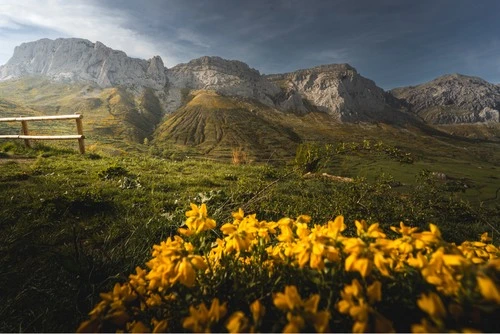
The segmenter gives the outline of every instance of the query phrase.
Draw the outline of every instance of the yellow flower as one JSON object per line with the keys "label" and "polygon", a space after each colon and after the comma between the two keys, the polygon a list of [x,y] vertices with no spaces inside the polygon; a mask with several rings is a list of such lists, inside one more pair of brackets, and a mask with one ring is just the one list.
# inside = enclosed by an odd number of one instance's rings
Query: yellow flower
{"label": "yellow flower", "polygon": [[235,223],[240,221],[244,219],[244,211],[240,208],[239,207],[238,212],[233,212],[232,215],[235,220]]}
{"label": "yellow flower", "polygon": [[208,218],[207,213],[207,208],[205,204],[203,204],[199,207],[192,203],[190,204],[192,210],[186,212],[187,219],[184,224],[189,228],[187,229],[179,229],[179,233],[189,236],[193,234],[196,234],[202,231],[215,228],[216,222],[212,219]]}
{"label": "yellow flower", "polygon": [[357,279],[353,279],[351,283],[351,285],[347,285],[344,287],[344,291],[347,295],[351,295],[358,298],[361,296],[362,296],[363,289],[361,285]]}
{"label": "yellow flower", "polygon": [[150,307],[160,306],[162,304],[163,300],[161,296],[157,294],[153,293],[150,293],[146,301],[146,305]]}
{"label": "yellow flower", "polygon": [[263,239],[264,244],[265,243],[272,241],[271,240],[270,234],[275,234],[276,232],[276,227],[279,225],[275,222],[271,222],[261,221],[260,222],[255,219],[255,225],[258,231],[257,232],[258,237]]}
{"label": "yellow flower", "polygon": [[321,311],[316,313],[313,316],[312,322],[315,329],[318,333],[323,333],[328,331],[329,329],[329,321],[331,316],[329,311]]}
{"label": "yellow flower", "polygon": [[[431,258],[426,266],[425,266],[420,270],[422,275],[428,283],[435,285],[438,290],[448,296],[456,294],[460,288],[460,270],[453,266],[459,260],[454,256],[446,257],[451,254],[444,254],[444,248],[442,247],[432,253]],[[446,261],[451,264],[451,266],[447,265]]]}
{"label": "yellow flower", "polygon": [[217,238],[217,239],[212,245],[213,248],[210,251],[209,256],[210,262],[212,265],[216,265],[222,257],[223,253],[225,249],[225,241],[219,238]]}
{"label": "yellow flower", "polygon": [[364,299],[360,299],[358,305],[354,305],[349,308],[349,315],[354,319],[361,322],[367,322],[370,309],[368,304],[365,303]]}
{"label": "yellow flower", "polygon": [[188,287],[190,287],[194,286],[195,276],[195,272],[192,265],[185,256],[182,260],[178,262],[175,269],[177,273],[177,275],[172,281],[173,284],[177,280]]}
{"label": "yellow flower", "polygon": [[357,279],[353,279],[350,285],[345,285],[343,290],[341,292],[341,299],[337,304],[338,311],[342,314],[349,314],[354,321],[352,329],[353,332],[366,332],[368,329],[370,315],[373,315],[375,320],[375,328],[383,329],[385,331],[392,331],[392,325],[389,320],[386,319],[375,311],[370,305],[371,304],[381,301],[382,297],[382,286],[381,282],[376,281],[366,288],[366,293],[369,303],[367,303],[362,286]]}
{"label": "yellow flower", "polygon": [[248,327],[248,320],[245,316],[243,312],[239,311],[237,311],[232,314],[229,318],[226,324],[226,327],[229,333],[239,333],[246,332]]}
{"label": "yellow flower", "polygon": [[426,266],[428,262],[426,257],[420,252],[418,252],[417,255],[417,257],[413,257],[413,255],[410,256],[406,261],[410,266],[416,268],[421,269],[425,266]]}
{"label": "yellow flower", "polygon": [[500,305],[500,291],[499,286],[495,284],[493,280],[488,277],[484,276],[477,276],[477,279],[479,290],[481,294],[486,300],[495,302]]}
{"label": "yellow flower", "polygon": [[297,228],[296,233],[299,239],[306,238],[310,233],[310,231],[307,224],[305,223],[296,223]]}
{"label": "yellow flower", "polygon": [[298,315],[293,315],[290,311],[287,315],[287,319],[288,321],[287,325],[283,328],[283,333],[296,333],[301,332],[301,331],[305,326],[305,321],[302,316]]}
{"label": "yellow flower", "polygon": [[246,217],[237,224],[231,223],[226,223],[220,228],[223,233],[228,236],[224,239],[226,242],[226,247],[225,251],[229,253],[235,250],[239,253],[239,252],[247,250],[251,247],[253,241],[256,237],[259,230],[257,226],[257,221],[254,215]]}
{"label": "yellow flower", "polygon": [[[436,225],[432,224],[430,224],[430,231],[426,231],[419,233],[414,233],[412,236],[425,244],[428,244],[435,243],[441,240],[441,233],[439,229]],[[422,247],[418,247],[416,248],[420,248]]]}
{"label": "yellow flower", "polygon": [[422,294],[418,300],[417,299],[417,304],[419,308],[428,314],[431,318],[438,319],[445,317],[446,311],[444,306],[439,296],[435,292],[431,292],[428,294]]}
{"label": "yellow flower", "polygon": [[385,238],[386,235],[380,230],[379,225],[378,223],[372,224],[367,229],[367,225],[366,221],[362,220],[361,222],[356,220],[355,223],[357,230],[357,235],[360,236],[366,236],[372,238]]}
{"label": "yellow flower", "polygon": [[278,241],[285,242],[290,242],[294,240],[294,237],[293,232],[291,227],[293,222],[290,218],[283,218],[278,221],[278,225],[280,229],[281,233],[277,236]]}
{"label": "yellow flower", "polygon": [[391,276],[389,269],[391,268],[393,261],[392,259],[386,259],[383,254],[382,252],[376,252],[373,259],[374,259],[373,263],[383,276]]}
{"label": "yellow flower", "polygon": [[348,238],[341,241],[344,247],[344,251],[349,254],[354,253],[361,253],[366,247],[366,245],[364,241],[359,238]]}
{"label": "yellow flower", "polygon": [[309,263],[310,268],[315,269],[322,270],[324,267],[323,255],[324,245],[317,241],[310,241],[307,237],[299,242],[294,246],[293,251],[296,255],[297,260],[300,268],[302,268]]}
{"label": "yellow flower", "polygon": [[166,332],[167,328],[167,320],[164,319],[164,320],[159,321],[155,319],[153,319],[153,323],[154,327],[152,332],[155,333],[162,333]]}
{"label": "yellow flower", "polygon": [[491,242],[492,240],[492,238],[488,236],[488,232],[486,232],[482,234],[480,238],[481,242],[488,243],[486,242]]}
{"label": "yellow flower", "polygon": [[313,325],[318,332],[323,332],[328,330],[328,324],[330,317],[330,313],[327,311],[318,312],[318,308],[320,297],[318,294],[313,294],[305,301],[302,300],[295,286],[287,286],[285,289],[285,293],[276,293],[273,300],[275,306],[282,311],[287,311],[287,317],[288,323],[283,330],[283,332],[300,332],[305,327],[306,323]]}
{"label": "yellow flower", "polygon": [[152,331],[144,324],[144,323],[140,321],[135,321],[129,330],[132,333],[147,333]]}
{"label": "yellow flower", "polygon": [[369,286],[368,285],[367,291],[367,295],[369,299],[370,304],[381,301],[382,299],[382,284],[380,281],[376,281]]}
{"label": "yellow flower", "polygon": [[412,333],[437,333],[442,332],[432,324],[428,319],[425,318],[421,320],[421,323],[415,324],[414,323],[411,327]]}
{"label": "yellow flower", "polygon": [[389,228],[395,232],[399,233],[404,236],[409,236],[417,231],[418,229],[417,227],[413,227],[413,228],[407,226],[402,222],[400,222],[400,228],[399,228],[392,226]]}
{"label": "yellow flower", "polygon": [[345,261],[345,270],[348,271],[358,271],[361,275],[363,277],[367,277],[371,269],[371,262],[368,258],[358,257],[358,253],[352,253]]}
{"label": "yellow flower", "polygon": [[190,315],[183,320],[182,324],[183,328],[190,330],[193,332],[210,332],[211,326],[217,323],[226,315],[227,311],[226,303],[220,305],[219,301],[216,297],[212,302],[210,309],[209,311],[204,303],[199,304],[197,307],[190,306],[189,311]]}
{"label": "yellow flower", "polygon": [[463,256],[454,254],[446,254],[442,256],[442,258],[444,262],[447,266],[458,266],[463,265],[466,259]]}
{"label": "yellow flower", "polygon": [[367,332],[368,324],[365,320],[365,322],[360,321],[356,321],[353,325],[352,330],[353,333],[365,333]]}
{"label": "yellow flower", "polygon": [[250,311],[251,311],[254,323],[256,324],[260,321],[261,317],[263,317],[265,313],[265,307],[261,304],[259,300],[255,300],[250,306]]}
{"label": "yellow flower", "polygon": [[129,275],[129,281],[131,286],[133,286],[136,291],[140,294],[145,294],[146,292],[146,285],[147,287],[146,277],[147,271],[138,266],[136,268],[136,274],[133,274]]}
{"label": "yellow flower", "polygon": [[336,239],[339,234],[346,229],[346,226],[344,222],[344,217],[342,216],[337,216],[334,221],[329,221],[327,224],[327,232],[330,237],[334,239]]}
{"label": "yellow flower", "polygon": [[193,255],[194,247],[191,243],[186,242],[178,235],[163,242],[159,245],[155,245],[153,249],[153,257],[146,265],[152,270],[146,275],[146,279],[149,280],[148,289],[153,290],[157,289],[160,291],[178,282],[190,287],[194,285],[195,275],[195,268],[199,270],[205,270],[207,266],[204,259],[198,255]]}
{"label": "yellow flower", "polygon": [[295,286],[286,286],[284,293],[279,292],[274,295],[273,301],[274,305],[281,310],[286,311],[295,309],[302,306],[302,301],[300,296]]}

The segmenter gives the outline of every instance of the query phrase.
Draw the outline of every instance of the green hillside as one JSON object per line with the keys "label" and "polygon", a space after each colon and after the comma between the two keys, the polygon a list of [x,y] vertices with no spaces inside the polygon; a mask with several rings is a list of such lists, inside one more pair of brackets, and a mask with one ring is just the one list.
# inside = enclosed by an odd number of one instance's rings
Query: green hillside
{"label": "green hillside", "polygon": [[[156,125],[162,117],[162,111],[158,100],[151,90],[146,90],[137,95],[122,87],[103,89],[91,84],[70,84],[59,82],[53,82],[41,77],[30,77],[0,82],[0,117],[23,116],[55,115],[79,113],[84,114],[84,131],[89,146],[96,145],[105,150],[127,149],[137,143],[142,143],[145,138],[150,137]],[[74,134],[76,130],[73,122],[30,122],[30,131],[34,134]],[[2,123],[0,129],[4,129],[2,133],[15,134],[19,132],[21,126],[17,123]]]}

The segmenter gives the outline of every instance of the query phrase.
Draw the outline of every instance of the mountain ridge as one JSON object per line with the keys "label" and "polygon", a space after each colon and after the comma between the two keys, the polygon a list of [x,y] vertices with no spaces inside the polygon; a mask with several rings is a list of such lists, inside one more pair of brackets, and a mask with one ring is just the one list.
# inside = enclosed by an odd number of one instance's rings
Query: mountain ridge
{"label": "mountain ridge", "polygon": [[83,81],[93,82],[103,88],[118,86],[124,86],[138,94],[147,87],[153,89],[162,106],[165,115],[173,112],[182,106],[187,90],[213,90],[222,95],[254,99],[259,102],[286,112],[291,112],[301,115],[316,111],[323,112],[342,122],[357,122],[361,121],[376,122],[386,119],[392,110],[400,110],[416,114],[423,120],[432,124],[443,124],[500,122],[500,86],[492,84],[480,78],[458,74],[443,75],[429,82],[414,86],[402,87],[386,91],[376,85],[371,79],[363,77],[349,64],[327,64],[285,73],[263,75],[257,70],[238,60],[227,60],[217,56],[203,56],[170,68],[165,67],[159,55],[146,60],[128,57],[125,52],[111,49],[98,41],[93,43],[86,39],[72,38],[60,38],[55,40],[45,39],[21,44],[15,48],[12,58],[4,65],[0,66],[0,81],[31,75],[42,75],[54,80],[74,82]]}
{"label": "mountain ridge", "polygon": [[[300,83],[295,80],[295,84],[303,88],[293,92],[281,88],[257,70],[240,61],[206,56],[167,69],[158,55],[148,61],[129,57],[122,51],[113,50],[99,42],[93,43],[86,39],[46,39],[22,44],[15,49],[13,57],[4,65],[0,67],[0,81],[28,75],[44,75],[54,80],[76,81],[85,80],[93,82],[102,87],[123,85],[139,91],[144,88],[154,88],[167,114],[181,107],[185,90],[199,89],[216,90],[219,94],[254,99],[261,103],[285,111],[304,113],[317,110],[329,113],[332,117],[344,121],[378,120],[377,114],[387,107],[381,97],[383,91],[370,80],[361,76],[355,69],[349,66],[351,82],[355,85],[341,85],[342,75],[341,71],[331,71],[339,66],[334,64],[316,67],[312,71],[329,73],[328,79],[320,78],[313,89],[307,89],[307,83]],[[370,104],[363,100],[364,84],[369,84],[372,89],[378,91],[378,99],[372,99]],[[358,115],[356,111],[361,106],[367,109]],[[281,100],[288,94],[293,95],[292,99]]]}
{"label": "mountain ridge", "polygon": [[[124,52],[110,49],[101,43],[78,39],[43,40],[25,43],[18,47],[7,64],[0,67],[0,96],[7,104],[0,104],[0,114],[10,115],[23,108],[33,113],[85,112],[88,124],[96,135],[141,143],[146,139],[155,145],[163,147],[162,140],[174,146],[182,145],[194,148],[201,154],[214,154],[230,156],[232,149],[246,148],[250,155],[258,155],[259,150],[269,155],[279,146],[287,146],[282,155],[290,155],[296,145],[302,141],[334,138],[327,129],[349,124],[362,128],[362,124],[382,124],[400,129],[410,128],[429,133],[455,135],[473,138],[499,138],[498,108],[500,104],[500,87],[477,78],[460,75],[445,75],[429,83],[385,91],[348,64],[328,64],[286,73],[264,75],[244,62],[213,56],[203,56],[167,69],[158,55],[147,60],[128,57]],[[255,138],[244,128],[245,124],[254,129]],[[429,92],[443,92],[434,96],[427,96]],[[8,103],[15,103],[16,108],[8,107]],[[271,145],[269,150],[264,148],[267,144]],[[232,123],[236,128],[228,129]]]}

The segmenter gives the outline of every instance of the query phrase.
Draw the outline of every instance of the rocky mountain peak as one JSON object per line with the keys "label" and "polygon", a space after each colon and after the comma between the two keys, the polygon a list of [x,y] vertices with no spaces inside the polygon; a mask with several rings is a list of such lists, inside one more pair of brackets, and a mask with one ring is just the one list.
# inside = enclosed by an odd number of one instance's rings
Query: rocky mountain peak
{"label": "rocky mountain peak", "polygon": [[460,74],[447,74],[439,77],[429,82],[420,85],[393,89],[391,93],[397,98],[404,101],[410,111],[420,115],[426,120],[433,123],[470,123],[492,121],[499,122],[500,98],[500,87],[490,83],[478,77],[468,76]]}
{"label": "rocky mountain peak", "polygon": [[236,60],[229,60],[216,56],[202,56],[204,57],[197,58],[190,61],[186,64],[180,64],[174,67],[181,67],[185,65],[192,68],[199,67],[212,68],[214,69],[225,70],[230,73],[235,74],[245,74],[249,75],[261,76],[258,70],[249,67],[246,63]]}
{"label": "rocky mountain peak", "polygon": [[206,56],[192,60],[187,63],[176,65],[167,71],[167,76],[173,87],[195,89],[213,90],[223,95],[238,96],[255,99],[267,105],[272,106],[274,105],[272,97],[279,92],[279,88],[261,76],[259,72],[242,62],[234,60],[228,60],[218,57],[213,57]]}
{"label": "rocky mountain peak", "polygon": [[332,64],[318,66],[308,69],[304,69],[288,73],[269,75],[265,77],[281,87],[283,92],[278,100],[279,106],[287,110],[296,110],[303,113],[307,112],[312,108],[325,112],[342,121],[353,121],[367,119],[376,119],[386,109],[385,93],[381,88],[377,87],[373,81],[359,75],[355,68],[347,64]]}
{"label": "rocky mountain peak", "polygon": [[149,61],[128,57],[125,52],[111,49],[100,42],[93,43],[85,39],[69,38],[62,38],[54,40],[46,39],[22,44],[15,48],[13,57],[4,65],[0,67],[0,80],[4,80],[14,78],[31,75],[42,75],[54,80],[94,82],[102,87],[121,85],[136,87],[150,87],[156,89],[162,89],[166,84],[166,76],[162,61],[158,56]]}

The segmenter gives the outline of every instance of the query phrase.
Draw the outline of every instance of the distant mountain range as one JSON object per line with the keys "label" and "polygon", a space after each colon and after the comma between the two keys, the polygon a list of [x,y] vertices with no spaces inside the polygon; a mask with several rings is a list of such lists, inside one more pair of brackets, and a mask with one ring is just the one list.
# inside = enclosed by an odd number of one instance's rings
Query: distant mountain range
{"label": "distant mountain range", "polygon": [[[443,76],[422,85],[399,88],[386,92],[347,64],[324,65],[283,74],[262,75],[243,62],[215,57],[203,57],[167,69],[159,55],[147,60],[128,57],[124,52],[111,49],[99,42],[93,43],[87,40],[71,38],[54,40],[46,39],[22,44],[16,48],[11,59],[0,68],[0,115],[15,110],[2,105],[21,105],[25,108],[46,113],[58,113],[62,110],[79,111],[97,115],[92,124],[97,132],[110,134],[140,141],[146,138],[163,140],[175,144],[198,146],[203,152],[210,152],[223,144],[256,147],[268,145],[263,135],[257,137],[247,130],[244,122],[238,126],[238,120],[247,119],[265,132],[275,131],[276,146],[299,142],[304,138],[297,126],[290,126],[287,117],[296,124],[307,119],[324,119],[323,123],[340,124],[353,123],[421,124],[443,130],[444,125],[479,125],[486,129],[499,124],[500,86],[489,83],[479,78],[456,74]],[[40,94],[35,99],[26,87],[29,77],[32,84],[65,86],[66,90],[53,91],[48,87],[36,87]],[[497,137],[497,131],[481,132],[480,136]],[[232,130],[226,123],[230,121],[235,125]],[[53,96],[49,102],[47,95]]]}

